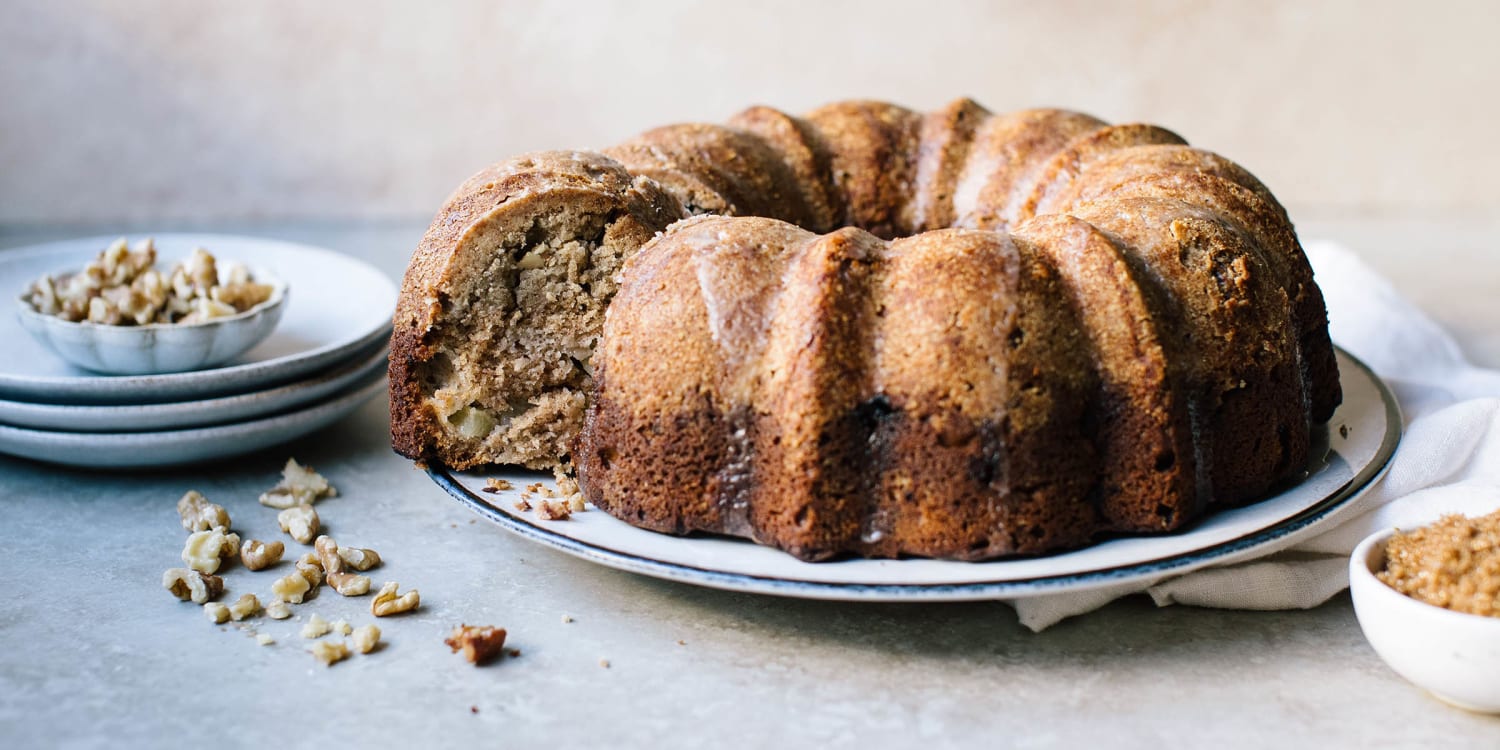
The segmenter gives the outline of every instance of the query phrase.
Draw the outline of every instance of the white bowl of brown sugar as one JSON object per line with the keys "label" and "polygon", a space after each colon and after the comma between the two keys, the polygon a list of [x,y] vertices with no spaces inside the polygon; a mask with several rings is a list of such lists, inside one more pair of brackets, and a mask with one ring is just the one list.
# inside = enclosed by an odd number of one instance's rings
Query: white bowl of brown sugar
{"label": "white bowl of brown sugar", "polygon": [[1408,531],[1393,529],[1374,534],[1359,544],[1350,558],[1350,586],[1357,618],[1371,646],[1394,671],[1447,703],[1475,712],[1500,713],[1500,511],[1481,517],[1448,516],[1431,525]]}

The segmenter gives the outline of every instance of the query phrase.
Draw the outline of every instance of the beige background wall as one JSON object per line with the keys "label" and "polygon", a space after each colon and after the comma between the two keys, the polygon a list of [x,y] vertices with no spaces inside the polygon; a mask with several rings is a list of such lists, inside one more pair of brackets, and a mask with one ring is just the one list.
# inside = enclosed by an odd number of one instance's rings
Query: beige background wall
{"label": "beige background wall", "polygon": [[968,94],[995,110],[1056,104],[1114,119],[1157,121],[1252,168],[1287,202],[1295,216],[1479,216],[1500,214],[1500,44],[1500,3],[1274,2],[828,2],[644,3],[331,0],[235,3],[194,0],[138,0],[131,2],[7,2],[0,30],[0,222],[23,223],[330,216],[379,218],[430,215],[450,188],[481,165],[522,150],[608,144],[652,125],[691,119],[718,120],[753,102],[801,110],[838,97],[877,97],[925,108]]}

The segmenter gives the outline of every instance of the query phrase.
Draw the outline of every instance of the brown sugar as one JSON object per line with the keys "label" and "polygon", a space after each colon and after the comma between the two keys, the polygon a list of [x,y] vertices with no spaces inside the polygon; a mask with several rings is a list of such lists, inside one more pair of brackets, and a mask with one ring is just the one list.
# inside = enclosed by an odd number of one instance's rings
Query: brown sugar
{"label": "brown sugar", "polygon": [[1387,544],[1385,568],[1376,575],[1397,591],[1424,602],[1455,611],[1485,616],[1500,617],[1500,509],[1485,516],[1471,518],[1460,515],[1448,515],[1431,525],[1408,532],[1397,532]]}

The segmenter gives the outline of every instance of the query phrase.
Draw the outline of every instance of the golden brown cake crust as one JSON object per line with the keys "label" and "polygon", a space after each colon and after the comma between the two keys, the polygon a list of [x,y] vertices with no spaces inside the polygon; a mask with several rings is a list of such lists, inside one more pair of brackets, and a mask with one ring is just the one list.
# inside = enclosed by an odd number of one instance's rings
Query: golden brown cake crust
{"label": "golden brown cake crust", "polygon": [[459,468],[497,462],[544,467],[570,456],[589,500],[631,523],[670,533],[710,532],[746,536],[812,560],[845,554],[980,559],[1079,547],[1105,531],[1156,532],[1179,528],[1212,505],[1250,501],[1303,471],[1314,424],[1327,420],[1342,398],[1324,304],[1286,211],[1250,172],[1155,125],[1106,123],[1074,111],[1042,109],[995,115],[966,98],[928,115],[870,100],[838,102],[799,117],[754,106],[721,125],[667,125],[600,152],[547,152],[497,164],[466,182],[447,202],[413,257],[396,314],[391,366],[392,444],[406,456]]}

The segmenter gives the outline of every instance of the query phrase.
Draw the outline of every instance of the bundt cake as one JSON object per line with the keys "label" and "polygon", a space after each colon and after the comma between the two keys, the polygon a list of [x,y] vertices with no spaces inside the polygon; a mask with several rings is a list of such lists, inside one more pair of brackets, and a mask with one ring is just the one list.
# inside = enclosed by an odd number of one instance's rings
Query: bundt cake
{"label": "bundt cake", "polygon": [[1314,423],[1326,422],[1342,398],[1323,302],[1286,212],[1249,172],[1154,125],[1108,125],[1087,115],[1051,109],[994,115],[967,99],[927,115],[875,102],[842,102],[799,117],[756,106],[723,125],[669,125],[600,152],[544,152],[497,164],[464,183],[441,210],[407,270],[391,343],[392,444],[402,455],[459,469],[498,462],[545,469],[571,457],[586,497],[598,507],[635,525],[670,533],[711,532],[748,537],[810,560],[847,554],[982,559],[1079,547],[1104,532],[1159,532],[1179,528],[1212,505],[1249,502],[1304,471]]}

